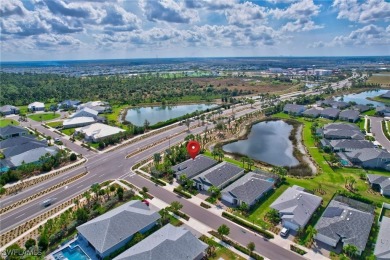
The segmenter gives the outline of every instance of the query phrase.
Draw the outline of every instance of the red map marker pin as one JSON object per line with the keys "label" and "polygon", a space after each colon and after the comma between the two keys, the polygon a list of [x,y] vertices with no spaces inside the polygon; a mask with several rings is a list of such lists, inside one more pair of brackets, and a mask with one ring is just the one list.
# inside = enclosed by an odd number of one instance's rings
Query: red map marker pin
{"label": "red map marker pin", "polygon": [[187,150],[191,158],[193,159],[199,154],[200,150],[200,144],[198,142],[191,140],[193,141],[189,141],[187,145]]}

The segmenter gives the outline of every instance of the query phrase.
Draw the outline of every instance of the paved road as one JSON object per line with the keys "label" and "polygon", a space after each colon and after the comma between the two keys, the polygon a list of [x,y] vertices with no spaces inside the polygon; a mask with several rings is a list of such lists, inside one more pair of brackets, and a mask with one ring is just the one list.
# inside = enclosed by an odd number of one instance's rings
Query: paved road
{"label": "paved road", "polygon": [[390,142],[387,138],[383,132],[382,127],[382,122],[384,119],[380,117],[368,117],[370,118],[371,126],[371,130],[374,135],[376,140],[381,144],[383,148],[390,152]]}

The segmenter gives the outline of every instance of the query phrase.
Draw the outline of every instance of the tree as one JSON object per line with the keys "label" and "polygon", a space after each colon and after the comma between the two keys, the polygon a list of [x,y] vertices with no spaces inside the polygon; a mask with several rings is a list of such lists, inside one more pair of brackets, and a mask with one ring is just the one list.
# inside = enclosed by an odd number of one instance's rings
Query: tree
{"label": "tree", "polygon": [[279,223],[281,219],[278,211],[274,209],[270,209],[266,214],[266,216],[273,224],[277,224]]}
{"label": "tree", "polygon": [[99,184],[97,183],[96,183],[91,186],[91,190],[94,192],[96,200],[95,198],[95,200],[98,201],[98,198],[100,194],[99,193],[100,189],[101,189]]}
{"label": "tree", "polygon": [[91,196],[89,192],[87,191],[86,190],[83,194],[83,197],[86,198],[88,206],[90,204],[90,200]]}
{"label": "tree", "polygon": [[213,149],[212,154],[212,155],[214,159],[218,156],[218,152],[217,149]]}
{"label": "tree", "polygon": [[254,102],[255,104],[255,100],[251,98],[250,98],[247,100],[248,102],[251,106],[252,109],[253,107]]}
{"label": "tree", "polygon": [[353,245],[348,244],[343,247],[343,252],[346,254],[351,258],[355,256],[358,252],[358,251],[357,247]]}
{"label": "tree", "polygon": [[221,162],[223,159],[225,155],[224,154],[223,150],[221,149],[217,149],[218,162],[219,160]]}
{"label": "tree", "polygon": [[243,165],[243,168],[245,168],[245,162],[247,162],[248,158],[249,157],[244,156],[242,158],[241,156],[241,161]]}
{"label": "tree", "polygon": [[173,201],[170,205],[172,210],[175,211],[179,211],[183,206],[180,202],[176,201]]}
{"label": "tree", "polygon": [[190,119],[186,119],[185,122],[186,127],[187,125],[188,131],[189,133],[190,130],[190,123],[191,123]]}
{"label": "tree", "polygon": [[73,161],[77,160],[77,155],[74,153],[73,152],[70,156],[70,160]]}
{"label": "tree", "polygon": [[25,245],[24,243],[26,249],[30,249],[30,248],[35,246],[36,244],[36,243],[35,239],[29,238],[31,239],[28,239],[25,243]]}
{"label": "tree", "polygon": [[225,236],[229,235],[230,232],[230,228],[224,224],[222,224],[217,230],[218,234],[222,237],[222,241],[224,237]]}
{"label": "tree", "polygon": [[17,260],[22,259],[23,251],[21,247],[17,244],[15,243],[6,248],[5,252],[7,257],[5,258],[8,260]]}
{"label": "tree", "polygon": [[248,158],[247,162],[249,172],[254,164],[254,161],[250,158]]}
{"label": "tree", "polygon": [[185,174],[181,174],[179,177],[180,184],[181,182],[182,184],[186,183],[187,179],[187,176]]}
{"label": "tree", "polygon": [[313,226],[309,225],[306,230],[306,232],[310,240],[311,241],[312,241],[317,233],[317,231]]}
{"label": "tree", "polygon": [[218,198],[220,196],[221,192],[219,188],[214,186],[211,186],[208,190],[212,195],[213,197]]}
{"label": "tree", "polygon": [[143,186],[145,187],[142,187],[142,191],[145,193],[147,193],[149,191],[147,187]]}
{"label": "tree", "polygon": [[146,118],[144,122],[144,127],[145,131],[149,128],[150,124],[150,123]]}
{"label": "tree", "polygon": [[75,211],[75,215],[76,219],[79,223],[83,223],[87,221],[88,219],[88,213],[85,208],[79,208]]}
{"label": "tree", "polygon": [[41,250],[45,251],[48,248],[49,242],[48,238],[46,234],[42,234],[44,235],[41,235],[38,242],[38,246]]}
{"label": "tree", "polygon": [[155,165],[157,166],[161,161],[162,157],[161,159],[161,154],[159,153],[155,153],[153,156]]}
{"label": "tree", "polygon": [[251,254],[253,254],[251,253],[255,250],[255,246],[254,242],[249,242],[251,243],[248,243],[247,247]]}
{"label": "tree", "polygon": [[276,166],[272,168],[271,172],[281,175],[283,177],[287,175],[287,171],[284,167],[278,166]]}
{"label": "tree", "polygon": [[123,200],[123,195],[124,191],[122,187],[118,187],[117,190],[117,194],[118,198],[120,201]]}

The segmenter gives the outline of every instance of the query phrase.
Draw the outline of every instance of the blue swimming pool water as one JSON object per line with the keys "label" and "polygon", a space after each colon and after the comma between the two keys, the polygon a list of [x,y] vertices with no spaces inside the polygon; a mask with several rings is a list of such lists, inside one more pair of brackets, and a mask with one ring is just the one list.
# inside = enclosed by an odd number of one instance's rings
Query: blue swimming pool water
{"label": "blue swimming pool water", "polygon": [[[90,259],[82,250],[79,246],[75,246],[74,248],[67,247],[54,255],[55,257],[59,256],[58,257],[62,255],[64,257],[69,260],[90,260]],[[58,259],[57,257],[56,259]]]}

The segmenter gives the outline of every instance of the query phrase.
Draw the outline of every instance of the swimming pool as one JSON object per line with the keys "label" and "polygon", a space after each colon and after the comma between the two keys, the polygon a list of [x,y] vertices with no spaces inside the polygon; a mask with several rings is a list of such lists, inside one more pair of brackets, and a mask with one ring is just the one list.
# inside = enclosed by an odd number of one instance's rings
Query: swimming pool
{"label": "swimming pool", "polygon": [[61,259],[66,260],[64,259],[73,260],[90,260],[90,256],[89,258],[80,247],[80,246],[76,245],[78,246],[73,246],[72,248],[69,246],[65,248],[59,252],[53,255],[55,259]]}

